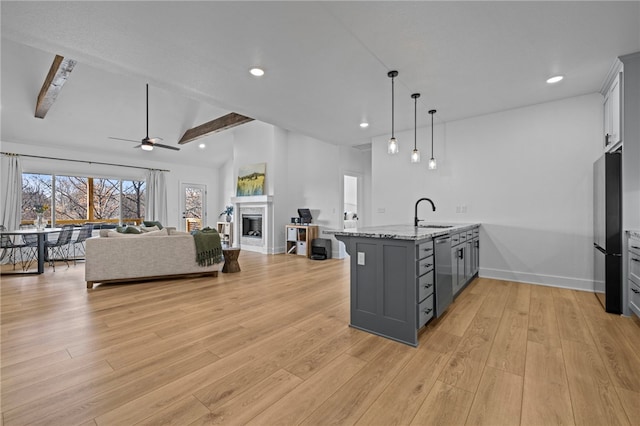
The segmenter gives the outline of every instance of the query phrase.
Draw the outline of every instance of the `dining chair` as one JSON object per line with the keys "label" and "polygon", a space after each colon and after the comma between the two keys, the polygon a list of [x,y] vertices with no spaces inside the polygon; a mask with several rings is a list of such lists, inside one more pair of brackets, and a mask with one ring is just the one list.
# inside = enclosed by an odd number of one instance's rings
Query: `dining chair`
{"label": "dining chair", "polygon": [[74,225],[68,224],[70,225],[63,225],[56,241],[55,242],[45,241],[45,249],[48,253],[49,265],[52,266],[55,272],[55,260],[64,260],[69,268],[69,247],[74,229]]}
{"label": "dining chair", "polygon": [[[26,248],[26,260],[22,256],[22,267],[25,271],[30,268],[33,261],[37,259],[38,251],[38,236],[35,234],[28,235],[22,235],[23,245],[23,249],[20,255],[24,254]],[[31,229],[35,228],[35,225],[20,225],[20,229]]]}
{"label": "dining chair", "polygon": [[[20,253],[21,257],[21,264],[22,262],[22,252],[23,244],[15,244],[9,235],[2,234],[0,242],[0,247],[4,258],[4,253],[9,252],[9,260],[12,264],[15,271],[16,260],[15,257],[16,253],[16,249]],[[0,232],[6,231],[6,227],[4,225],[0,225]]]}
{"label": "dining chair", "polygon": [[76,239],[71,243],[73,246],[73,254],[74,266],[77,260],[83,260],[83,258],[76,258],[76,246],[79,244],[82,249],[82,256],[85,256],[85,243],[86,239],[92,237],[93,228],[93,224],[85,224],[81,227]]}

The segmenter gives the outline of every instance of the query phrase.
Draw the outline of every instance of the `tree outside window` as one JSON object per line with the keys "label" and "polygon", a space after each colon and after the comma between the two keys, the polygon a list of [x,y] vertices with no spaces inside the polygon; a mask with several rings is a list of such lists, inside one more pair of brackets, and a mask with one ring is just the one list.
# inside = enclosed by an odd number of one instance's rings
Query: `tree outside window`
{"label": "tree outside window", "polygon": [[[27,173],[23,173],[22,206],[22,222],[31,224],[35,217],[34,206],[46,204],[55,210],[55,220],[58,225],[67,223],[80,224],[85,222],[138,223],[144,218],[145,210],[145,193],[146,185],[145,181],[122,180],[109,178],[96,178],[76,176],[64,176]],[[51,219],[50,212],[44,218]]]}

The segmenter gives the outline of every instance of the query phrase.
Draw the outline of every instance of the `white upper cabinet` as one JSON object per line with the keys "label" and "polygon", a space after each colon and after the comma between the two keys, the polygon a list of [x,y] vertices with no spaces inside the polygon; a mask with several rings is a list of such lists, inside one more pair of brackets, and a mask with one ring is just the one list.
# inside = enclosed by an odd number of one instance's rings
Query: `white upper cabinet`
{"label": "white upper cabinet", "polygon": [[604,101],[604,145],[605,151],[610,151],[618,148],[622,142],[621,121],[622,117],[621,110],[621,94],[622,74],[622,70],[617,70],[614,75],[609,84],[604,91],[605,100]]}

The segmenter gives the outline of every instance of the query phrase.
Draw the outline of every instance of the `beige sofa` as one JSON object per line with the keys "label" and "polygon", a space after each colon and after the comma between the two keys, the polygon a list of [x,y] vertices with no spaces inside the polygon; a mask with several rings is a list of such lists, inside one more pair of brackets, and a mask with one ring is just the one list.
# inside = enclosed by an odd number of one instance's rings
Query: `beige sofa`
{"label": "beige sofa", "polygon": [[85,280],[89,289],[93,288],[94,283],[101,283],[125,281],[137,281],[150,279],[208,275],[217,276],[218,272],[218,265],[204,266],[199,266],[196,261],[196,252],[193,236],[164,228],[163,230],[140,234],[119,234],[115,231],[101,230],[101,236],[87,239],[86,244]]}

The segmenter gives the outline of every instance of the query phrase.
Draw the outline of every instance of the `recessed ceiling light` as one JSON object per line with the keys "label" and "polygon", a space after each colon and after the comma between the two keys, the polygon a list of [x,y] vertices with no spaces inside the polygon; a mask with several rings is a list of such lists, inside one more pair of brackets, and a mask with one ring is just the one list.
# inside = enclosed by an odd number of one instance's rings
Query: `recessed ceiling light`
{"label": "recessed ceiling light", "polygon": [[556,83],[560,81],[564,78],[562,75],[556,75],[558,76],[554,76],[547,79],[546,82],[550,84]]}
{"label": "recessed ceiling light", "polygon": [[197,146],[201,149],[203,149],[207,146],[203,143],[201,143]]}
{"label": "recessed ceiling light", "polygon": [[250,69],[250,73],[254,76],[258,77],[263,76],[265,72],[264,71],[262,68],[256,67],[254,67]]}
{"label": "recessed ceiling light", "polygon": [[365,122],[361,122],[360,125],[361,128],[367,128],[369,125],[369,123]]}

